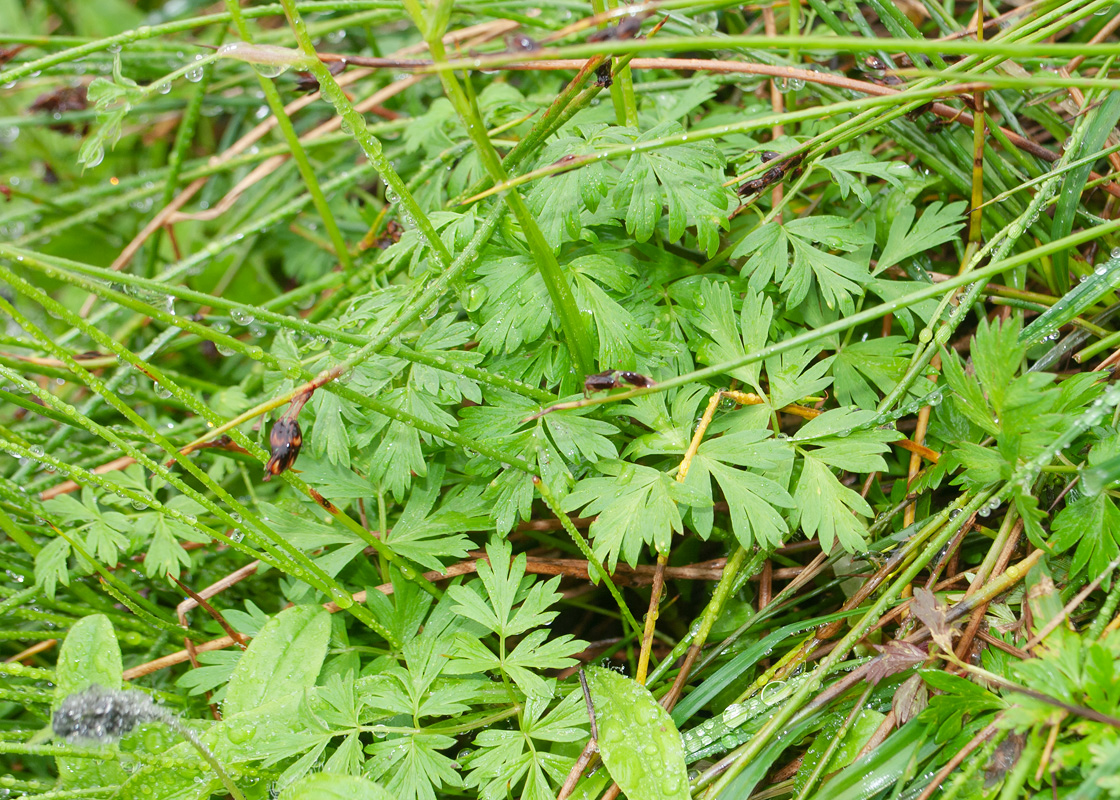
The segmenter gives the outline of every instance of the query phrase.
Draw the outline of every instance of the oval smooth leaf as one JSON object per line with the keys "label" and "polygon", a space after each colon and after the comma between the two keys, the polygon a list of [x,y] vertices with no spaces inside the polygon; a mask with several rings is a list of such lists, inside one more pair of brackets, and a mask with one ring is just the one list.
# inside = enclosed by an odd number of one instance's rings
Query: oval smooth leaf
{"label": "oval smooth leaf", "polygon": [[599,750],[608,772],[628,798],[647,800],[688,800],[690,796],[684,752],[680,734],[668,713],[661,707],[645,687],[630,679],[613,671],[596,667],[587,667],[586,673],[595,711],[599,737]]}
{"label": "oval smooth leaf", "polygon": [[270,699],[302,691],[314,685],[326,655],[330,632],[330,616],[322,607],[309,605],[286,609],[268,622],[250,644],[231,676],[223,706],[223,716],[229,716],[256,708]]}
{"label": "oval smooth leaf", "polygon": [[[69,631],[60,649],[55,672],[56,689],[52,712],[71,694],[83,691],[96,684],[111,690],[119,690],[122,685],[122,656],[112,623],[105,615],[95,614],[80,619]],[[61,785],[70,788],[86,788],[117,785],[125,779],[126,774],[118,762],[99,762],[93,759],[66,757],[59,756],[57,760]]]}
{"label": "oval smooth leaf", "polygon": [[361,777],[336,775],[325,773],[317,773],[304,778],[281,792],[279,800],[393,800],[392,795],[379,785]]}

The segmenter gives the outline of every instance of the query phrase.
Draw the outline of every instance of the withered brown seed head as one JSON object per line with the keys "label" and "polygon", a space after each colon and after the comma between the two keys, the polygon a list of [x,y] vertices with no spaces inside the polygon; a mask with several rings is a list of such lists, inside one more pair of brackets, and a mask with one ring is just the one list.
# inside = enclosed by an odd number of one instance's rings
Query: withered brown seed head
{"label": "withered brown seed head", "polygon": [[294,419],[283,417],[274,424],[270,433],[270,457],[265,466],[264,480],[268,481],[272,476],[281,474],[293,466],[299,454],[302,443],[302,433],[298,422]]}

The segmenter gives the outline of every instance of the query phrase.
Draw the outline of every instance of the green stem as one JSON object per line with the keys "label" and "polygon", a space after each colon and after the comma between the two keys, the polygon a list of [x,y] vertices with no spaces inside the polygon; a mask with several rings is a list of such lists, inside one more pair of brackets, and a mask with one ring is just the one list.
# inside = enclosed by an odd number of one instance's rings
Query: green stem
{"label": "green stem", "polygon": [[[297,133],[285,109],[285,105],[272,80],[258,73],[258,81],[267,102],[276,120],[277,126],[288,145],[293,159],[323,223],[344,272],[349,273],[354,267],[348,248]],[[226,6],[243,41],[252,43],[252,37],[241,11],[239,0],[226,0]],[[315,63],[321,63],[315,58]]]}
{"label": "green stem", "polygon": [[[1092,120],[1091,116],[1084,119],[1074,129],[1067,143],[1067,148],[1050,180],[1043,183],[1022,214],[992,238],[969,259],[956,280],[969,279],[971,286],[959,299],[956,309],[943,322],[938,322],[957,293],[949,290],[944,294],[930,322],[919,334],[919,340],[925,345],[916,350],[905,374],[880,403],[877,409],[882,412],[890,409],[903,398],[941,347],[945,345],[970,310],[980,297],[991,275],[981,275],[985,270],[975,268],[987,256],[998,265],[1028,229],[1046,201],[1057,189],[1060,182],[1061,168],[1074,159]],[[1074,245],[1073,236],[1067,236],[1035,250],[1046,250],[1046,254],[1061,252]],[[1021,260],[1007,265],[1006,269],[1030,262]],[[952,280],[939,285],[946,288]],[[1062,242],[1065,246],[1054,248]],[[1006,261],[1017,261],[1013,258]]]}
{"label": "green stem", "polygon": [[718,796],[745,767],[760,754],[776,735],[786,728],[795,715],[821,686],[825,677],[835,665],[842,661],[900,595],[904,587],[910,584],[937,552],[948,543],[958,530],[990,497],[990,493],[981,493],[972,500],[956,518],[957,522],[943,526],[940,532],[929,541],[924,550],[924,557],[915,559],[892,583],[867,612],[837,644],[792,696],[763,726],[753,738],[735,752],[735,760],[713,785],[710,796]]}
{"label": "green stem", "polygon": [[[205,485],[241,516],[241,520],[235,519],[207,497],[191,487],[164,465],[156,462],[112,431],[79,414],[76,409],[66,409],[72,416],[79,417],[86,428],[115,445],[226,522],[233,530],[247,522],[261,535],[253,537],[275,558],[290,559],[288,571],[335,599],[340,606],[388,640],[395,643],[391,632],[378,622],[366,607],[345,602],[351,595],[315,562],[268,526],[251,510],[238,501],[187,458],[180,455],[178,449],[127,404],[107,389],[102,381],[75,362],[67,352],[58,348],[34,326],[5,301],[0,298],[0,309],[5,309],[26,330],[34,336],[40,336],[48,346],[57,349],[55,355],[68,364],[72,371],[138,428],[146,432],[165,453]],[[131,352],[99,331],[92,330],[87,333],[135,365],[141,367],[197,413],[213,414],[191,394],[183,391],[150,365],[142,365]],[[12,286],[74,326],[87,326],[86,322],[3,267],[0,272]],[[247,549],[227,536],[205,529],[206,533],[240,549]],[[49,405],[58,402],[49,392],[36,391],[37,395]],[[170,511],[152,498],[142,498],[141,502]],[[205,527],[180,515],[183,521],[195,528]],[[242,436],[244,445],[261,450]],[[38,387],[31,384],[29,388],[35,392]],[[280,551],[286,553],[287,558],[280,557]]]}
{"label": "green stem", "polygon": [[620,592],[586,540],[572,522],[569,516],[562,510],[558,501],[542,479],[535,479],[534,482],[545,503],[560,522],[573,541],[587,560],[589,573],[597,580],[602,581],[614,599],[624,620],[631,626],[631,630],[636,634],[643,629],[628,607]]}
{"label": "green stem", "polygon": [[[71,275],[67,280],[89,291],[165,323],[196,334],[221,346],[260,362],[294,379],[308,381],[315,377],[311,372],[284,363],[274,355],[225,334],[218,333],[190,319],[179,317],[112,289],[98,282]],[[404,423],[424,432],[465,448],[474,450],[500,462],[506,463],[530,473],[535,473],[535,468],[515,453],[485,441],[470,438],[357,392],[334,381],[325,384],[323,388],[371,411]],[[143,367],[161,384],[171,389],[175,397],[218,427],[227,423],[190,393],[179,392],[178,387],[149,363]],[[235,441],[263,464],[269,456],[265,451],[234,428],[230,432]],[[10,256],[49,274],[66,275],[47,262],[31,256]],[[278,407],[292,400],[294,392],[264,404],[256,409],[260,414]],[[105,342],[105,347],[121,354],[124,359],[132,361],[135,356],[115,342]],[[91,328],[90,335],[96,338],[105,335]],[[0,244],[0,255],[9,255],[9,250]]]}
{"label": "green stem", "polygon": [[325,64],[319,60],[314,46],[294,0],[282,0],[282,5],[299,47],[309,58],[308,69],[319,83],[322,98],[330,103],[342,119],[343,128],[355,139],[371,164],[385,183],[390,194],[395,194],[406,216],[410,218],[433,252],[442,270],[447,270],[452,262],[452,257],[430,220],[384,153],[380,140],[368,129],[364,118],[354,107]]}
{"label": "green stem", "polygon": [[[41,549],[34,539],[19,527],[16,523],[7,513],[0,509],[0,529],[27,554],[33,557],[37,555]],[[3,604],[0,604],[0,614],[3,609]]]}
{"label": "green stem", "polygon": [[[193,290],[188,288],[57,257],[47,256],[11,247],[8,252],[33,260],[37,258],[65,271],[160,293],[202,306],[247,314],[258,322],[271,323],[279,328],[319,336],[325,336],[332,340],[363,347],[362,353],[354,363],[363,361],[375,352],[432,367],[438,370],[456,374],[533,399],[544,401],[552,399],[553,394],[516,380],[465,364],[453,364],[445,357],[417,350],[392,342],[405,326],[398,322],[371,341],[369,337],[326,325],[310,322],[300,317],[282,314],[225,297]],[[426,284],[423,294],[412,303],[400,320],[409,324],[415,320],[412,316],[413,310],[418,316],[447,287],[449,280],[437,280]],[[450,278],[460,275],[463,270],[452,270]]]}
{"label": "green stem", "polygon": [[[551,246],[546,241],[532,214],[517,191],[511,190],[505,193],[505,199],[521,228],[560,320],[565,339],[580,377],[595,372],[591,336]],[[452,71],[446,66],[447,60],[441,31],[428,26],[425,21],[425,11],[418,0],[405,0],[405,5],[415,24],[424,34],[446,94],[477,150],[484,167],[495,182],[504,182],[508,176],[500,158],[487,134],[487,129],[475,104],[470,102]],[[288,5],[294,0],[282,0]]]}
{"label": "green stem", "polygon": [[1112,220],[1105,224],[1081,231],[996,262],[965,275],[960,275],[835,321],[759,349],[739,357],[666,380],[647,388],[639,388],[579,401],[578,407],[594,406],[659,392],[720,376],[791,350],[801,348],[831,336],[873,321],[903,308],[907,308],[928,299],[941,297],[945,292],[973,283],[978,294],[985,281],[1005,271],[1034,261],[1059,249],[1075,246],[1120,230],[1120,220]]}

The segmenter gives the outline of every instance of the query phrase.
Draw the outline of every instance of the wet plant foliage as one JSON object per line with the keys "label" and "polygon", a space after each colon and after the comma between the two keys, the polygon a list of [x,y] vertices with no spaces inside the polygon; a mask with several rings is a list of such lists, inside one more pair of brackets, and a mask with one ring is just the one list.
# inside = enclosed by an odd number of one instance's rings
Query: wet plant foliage
{"label": "wet plant foliage", "polygon": [[43,798],[374,800],[611,798],[951,798],[1120,798],[1120,388],[1111,381],[1120,358],[1119,9],[1113,0],[991,4],[825,0],[781,3],[306,0],[213,4],[151,0],[0,0],[0,793]]}

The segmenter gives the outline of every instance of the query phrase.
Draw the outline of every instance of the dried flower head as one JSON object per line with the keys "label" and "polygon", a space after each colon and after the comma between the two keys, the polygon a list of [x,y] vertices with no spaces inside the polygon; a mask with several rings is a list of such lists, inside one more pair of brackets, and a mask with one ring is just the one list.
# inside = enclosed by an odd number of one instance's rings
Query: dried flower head
{"label": "dried flower head", "polygon": [[83,691],[67,696],[53,716],[52,725],[55,735],[70,742],[85,741],[109,742],[118,740],[140,724],[156,721],[165,722],[168,716],[167,712],[157,706],[149,696],[137,691],[113,691],[96,684]]}

